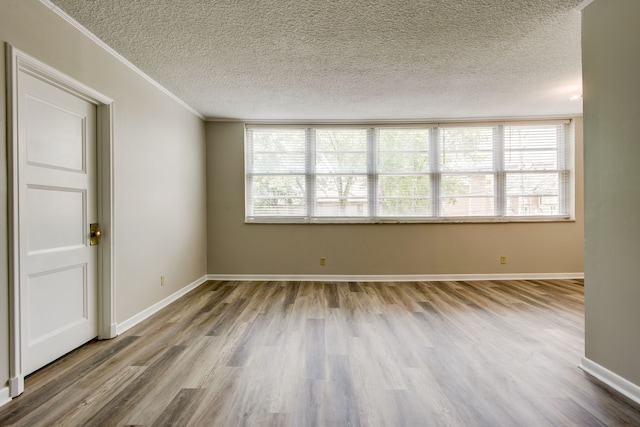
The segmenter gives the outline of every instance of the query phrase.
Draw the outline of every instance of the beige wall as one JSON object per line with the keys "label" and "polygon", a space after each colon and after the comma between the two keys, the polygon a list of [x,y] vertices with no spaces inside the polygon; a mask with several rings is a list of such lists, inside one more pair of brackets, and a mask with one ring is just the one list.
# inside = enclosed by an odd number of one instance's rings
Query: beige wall
{"label": "beige wall", "polygon": [[638,23],[640,4],[637,0],[597,0],[583,11],[583,71],[584,87],[586,228],[585,265],[586,357],[596,363],[636,384],[640,385],[640,268],[638,261],[640,250],[640,195],[638,188],[640,181],[640,134],[638,130],[638,118],[640,114],[640,54],[640,27]]}
{"label": "beige wall", "polygon": [[[205,127],[202,120],[140,77],[36,0],[1,0],[0,5],[0,43],[6,42],[115,100],[115,218],[116,318],[120,323],[206,274]],[[0,227],[0,306],[4,315],[0,317],[0,390],[8,379],[7,251],[7,227]],[[0,55],[0,222],[6,225],[6,132],[4,55]],[[167,285],[160,287],[160,274],[166,274]]]}
{"label": "beige wall", "polygon": [[[208,271],[213,274],[350,275],[482,274],[519,273],[574,273],[583,271],[582,125],[581,119],[576,119],[576,170],[578,178],[576,185],[576,221],[565,223],[453,224],[389,224],[343,225],[316,224],[310,225],[244,224],[244,168],[243,151],[244,123],[223,123],[211,122],[207,124]],[[499,265],[500,255],[507,256],[507,265]],[[323,267],[319,265],[319,257],[326,257],[327,265]]]}
{"label": "beige wall", "polygon": [[[283,225],[244,224],[243,125],[239,123],[207,123],[205,157],[205,125],[200,119],[158,90],[100,48],[36,0],[1,0],[0,5],[0,42],[6,42],[115,100],[116,266],[116,295],[117,321],[122,322],[206,274],[320,274],[345,275],[466,274],[582,272],[582,181],[577,182],[577,221],[569,223],[527,224]],[[0,219],[6,225],[6,125],[4,59],[2,54],[0,61]],[[7,307],[7,229],[0,226],[0,307]],[[0,389],[8,377],[8,319],[0,315]],[[577,159],[581,159],[581,123],[578,119],[577,134]],[[319,267],[319,256],[327,257],[327,267]],[[166,274],[167,284],[162,288],[158,277]],[[507,265],[499,265],[500,255],[508,256]],[[577,164],[578,177],[582,176],[581,160]]]}

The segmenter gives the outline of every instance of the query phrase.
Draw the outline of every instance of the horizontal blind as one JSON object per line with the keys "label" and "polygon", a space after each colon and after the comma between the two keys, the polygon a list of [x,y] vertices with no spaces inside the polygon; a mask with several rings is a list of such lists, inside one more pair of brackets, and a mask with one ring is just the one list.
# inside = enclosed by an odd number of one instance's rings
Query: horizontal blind
{"label": "horizontal blind", "polygon": [[497,129],[493,126],[476,126],[472,127],[461,127],[441,128],[439,134],[439,154],[441,176],[440,199],[440,215],[447,217],[460,217],[493,216],[495,211],[494,140],[494,133]]}
{"label": "horizontal blind", "polygon": [[251,137],[251,154],[253,162],[252,174],[305,174],[306,151],[305,134],[305,129],[262,130],[258,129],[249,130]]}
{"label": "horizontal blind", "polygon": [[315,168],[316,172],[315,189],[316,198],[314,211],[316,216],[336,218],[345,217],[363,217],[369,215],[368,186],[368,159],[367,129],[317,129],[316,134]]}
{"label": "horizontal blind", "polygon": [[378,131],[377,176],[377,200],[378,204],[375,211],[378,216],[387,217],[425,217],[431,215],[430,208],[429,144],[430,134],[430,129],[400,129],[383,128]]}
{"label": "horizontal blind", "polygon": [[525,216],[566,215],[563,187],[568,176],[566,172],[565,157],[562,152],[564,145],[566,125],[522,125],[520,126],[505,126],[504,144],[505,148],[506,194],[506,208],[505,215],[510,216]]}
{"label": "horizontal blind", "polygon": [[306,142],[304,129],[261,130],[256,128],[247,132],[248,141],[247,148],[250,161],[248,175],[249,191],[252,196],[250,211],[247,215],[254,217],[304,217],[307,211],[306,184],[305,180],[306,166]]}
{"label": "horizontal blind", "polygon": [[258,127],[247,129],[245,147],[245,179],[246,221],[251,222],[315,222],[430,221],[500,220],[508,217],[535,219],[570,218],[572,169],[572,153],[567,124],[556,122],[519,123],[397,127],[313,126]]}

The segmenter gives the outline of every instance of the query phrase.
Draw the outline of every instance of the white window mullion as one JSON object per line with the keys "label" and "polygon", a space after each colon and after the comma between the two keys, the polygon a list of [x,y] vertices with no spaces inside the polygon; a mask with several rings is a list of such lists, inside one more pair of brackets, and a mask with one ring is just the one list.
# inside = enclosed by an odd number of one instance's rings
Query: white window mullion
{"label": "white window mullion", "polygon": [[306,205],[307,217],[311,219],[315,216],[316,196],[316,130],[313,128],[307,128],[305,133],[306,141],[306,160],[305,164],[306,170],[305,176],[306,190],[306,197],[307,195]]}
{"label": "white window mullion", "polygon": [[368,197],[369,207],[369,215],[372,219],[379,215],[378,200],[378,176],[377,172],[378,154],[378,137],[379,133],[377,129],[373,128],[369,128],[367,131],[367,159],[368,163],[367,168]]}
{"label": "white window mullion", "polygon": [[500,217],[505,216],[506,208],[506,175],[504,169],[504,158],[505,154],[504,145],[504,126],[500,125],[494,128],[493,162],[493,166],[495,177],[494,186],[495,190],[495,216]]}
{"label": "white window mullion", "polygon": [[440,210],[441,203],[440,199],[441,191],[441,174],[439,166],[439,160],[440,156],[439,149],[439,138],[440,132],[438,127],[433,127],[430,133],[429,148],[429,170],[430,174],[431,206],[431,214],[436,217],[440,217]]}

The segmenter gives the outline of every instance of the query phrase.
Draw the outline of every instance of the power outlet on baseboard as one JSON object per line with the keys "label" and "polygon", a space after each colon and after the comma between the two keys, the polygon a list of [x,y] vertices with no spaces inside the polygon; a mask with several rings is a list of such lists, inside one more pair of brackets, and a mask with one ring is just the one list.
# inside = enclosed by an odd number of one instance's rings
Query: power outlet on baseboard
{"label": "power outlet on baseboard", "polygon": [[507,257],[505,256],[500,256],[500,264],[506,264],[507,262]]}
{"label": "power outlet on baseboard", "polygon": [[160,278],[160,285],[163,286],[164,286],[166,282],[165,279],[165,275],[161,275]]}

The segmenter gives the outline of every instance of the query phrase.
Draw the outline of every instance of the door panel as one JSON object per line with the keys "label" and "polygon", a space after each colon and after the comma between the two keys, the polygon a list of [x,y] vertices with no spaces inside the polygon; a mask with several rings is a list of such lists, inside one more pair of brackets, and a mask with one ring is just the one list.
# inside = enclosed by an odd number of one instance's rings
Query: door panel
{"label": "door panel", "polygon": [[41,99],[28,96],[26,98],[29,117],[27,124],[27,162],[31,164],[64,168],[81,172],[84,171],[84,145],[86,141],[82,136],[85,118],[71,111],[65,110],[59,106],[48,103]]}
{"label": "door panel", "polygon": [[[86,211],[86,193],[82,190],[65,189],[49,187],[31,187],[27,188],[27,198],[29,230],[28,249],[29,256],[47,250],[59,250],[63,248],[77,247],[85,244],[86,229],[84,215]],[[47,216],[41,213],[47,211]]]}
{"label": "door panel", "polygon": [[[80,264],[62,269],[42,272],[29,276],[29,312],[26,316],[31,320],[30,324],[29,339],[30,343],[37,343],[45,339],[52,334],[58,333],[67,328],[72,327],[86,320],[88,315],[85,304],[87,299],[86,278],[86,264]],[[49,313],[49,316],[40,316],[39,313]]]}
{"label": "door panel", "polygon": [[89,224],[97,222],[96,183],[96,106],[68,92],[22,71],[18,75],[18,185],[20,264],[21,322],[23,375],[27,375],[97,336],[97,246],[89,246]]}

